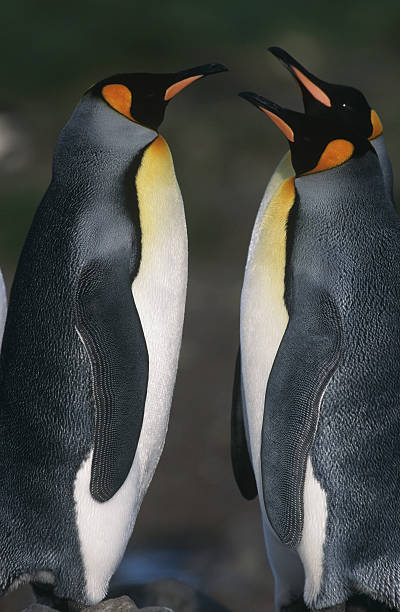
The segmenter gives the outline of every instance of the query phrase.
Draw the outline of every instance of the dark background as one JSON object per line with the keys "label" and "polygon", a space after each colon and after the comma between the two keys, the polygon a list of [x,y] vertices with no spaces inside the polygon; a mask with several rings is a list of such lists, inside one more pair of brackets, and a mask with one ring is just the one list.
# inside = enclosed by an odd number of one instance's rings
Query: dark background
{"label": "dark background", "polygon": [[399,42],[400,8],[398,1],[309,2],[248,2],[205,0],[196,4],[182,1],[102,1],[37,2],[11,1],[2,7],[0,46],[1,68],[0,91],[0,260],[9,289],[21,247],[33,214],[50,179],[52,150],[58,134],[85,89],[97,80],[116,72],[169,72],[213,61],[224,62],[231,71],[194,84],[171,102],[160,130],[170,145],[186,208],[190,255],[188,298],[180,364],[165,451],[141,510],[126,558],[118,576],[119,581],[143,581],[172,575],[188,580],[230,607],[234,612],[271,610],[272,580],[265,556],[257,502],[246,503],[238,494],[231,472],[229,452],[230,402],[233,366],[238,340],[239,297],[248,244],[256,212],[269,177],[286,149],[285,140],[269,120],[236,95],[239,90],[251,89],[292,108],[301,109],[298,89],[284,68],[266,51],[269,44],[282,46],[322,79],[360,87],[383,120],[388,149],[396,172],[400,160],[399,83]]}

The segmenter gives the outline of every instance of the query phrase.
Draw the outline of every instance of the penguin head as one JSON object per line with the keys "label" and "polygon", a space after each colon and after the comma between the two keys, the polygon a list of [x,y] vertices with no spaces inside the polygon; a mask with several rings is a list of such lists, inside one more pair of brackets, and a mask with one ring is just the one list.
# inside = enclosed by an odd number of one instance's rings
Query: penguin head
{"label": "penguin head", "polygon": [[282,107],[257,94],[250,92],[243,92],[239,95],[253,104],[267,115],[277,126],[287,138],[291,150],[292,164],[297,177],[325,171],[343,164],[351,158],[361,156],[370,151],[376,154],[368,139],[362,136],[351,127],[341,122],[335,121],[334,117],[322,118],[296,112]]}
{"label": "penguin head", "polygon": [[306,114],[315,117],[327,118],[331,117],[332,121],[342,122],[346,125],[350,126],[362,136],[371,141],[383,133],[383,127],[378,115],[369,105],[363,94],[358,90],[352,87],[327,83],[315,76],[302,66],[295,58],[279,47],[270,47],[269,51],[282,62],[296,80],[301,90]]}
{"label": "penguin head", "polygon": [[137,73],[117,74],[102,80],[90,88],[86,93],[102,99],[115,111],[123,115],[133,122],[138,123],[150,129],[157,130],[163,120],[165,109],[169,101],[178,93],[190,84],[204,77],[228,70],[224,65],[215,63],[204,65],[174,73],[159,74],[143,73]]}

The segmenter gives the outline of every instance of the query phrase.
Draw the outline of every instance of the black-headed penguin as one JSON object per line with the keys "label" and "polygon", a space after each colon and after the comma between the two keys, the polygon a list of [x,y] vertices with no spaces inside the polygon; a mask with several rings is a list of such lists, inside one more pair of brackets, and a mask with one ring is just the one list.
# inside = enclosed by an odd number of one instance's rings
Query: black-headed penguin
{"label": "black-headed penguin", "polygon": [[[387,192],[394,205],[393,190],[393,176],[391,163],[385,146],[382,123],[376,111],[371,108],[363,94],[353,87],[330,84],[314,76],[294,58],[280,47],[269,47],[270,52],[284,64],[297,81],[302,94],[305,111],[308,116],[334,121],[370,140],[378,155],[384,177]],[[282,211],[286,209],[286,197],[290,190],[291,180],[295,175],[291,161],[290,150],[279,163],[269,182],[260,205],[251,238],[244,281],[244,285],[252,284],[251,273],[253,266],[253,258],[260,247],[259,243],[263,241],[264,218],[269,215],[269,206],[279,207],[282,199]],[[235,476],[243,495],[250,499],[256,495],[256,487],[248,466],[247,451],[243,450],[244,433],[241,412],[240,382],[241,358],[239,350],[235,375],[232,418],[232,456]],[[252,368],[255,379],[251,386],[258,398],[263,385],[256,391],[261,378]],[[286,324],[282,321],[276,325],[277,341],[282,335]],[[250,316],[254,317],[254,305]],[[250,287],[245,293],[252,292]]]}
{"label": "black-headed penguin", "polygon": [[298,61],[284,50],[278,47],[270,47],[269,51],[283,63],[295,79],[301,91],[305,112],[309,116],[325,118],[343,123],[370,141],[378,155],[384,177],[387,192],[394,204],[393,189],[393,176],[392,167],[385,144],[383,133],[383,125],[376,111],[372,109],[362,92],[353,87],[329,83],[318,78],[301,65]]}
{"label": "black-headed penguin", "polygon": [[[275,538],[266,544],[276,548],[276,610],[281,610],[301,595],[299,574],[293,562],[293,581],[290,575],[290,551],[298,553],[305,577],[304,600],[312,610],[343,609],[350,596],[362,593],[397,610],[400,605],[400,532],[398,524],[400,454],[397,447],[400,434],[399,400],[400,326],[400,221],[388,195],[378,157],[367,138],[341,123],[324,118],[312,117],[284,109],[255,94],[244,91],[243,96],[271,118],[288,139],[295,176],[281,185],[285,193],[277,207],[273,199],[262,223],[260,245],[250,264],[254,285],[252,301],[258,307],[253,321],[246,311],[246,295],[242,295],[241,330],[242,365],[261,373],[259,358],[264,372],[263,410],[253,399],[244,374],[245,422],[264,520]],[[285,324],[283,338],[275,323],[275,317]]]}
{"label": "black-headed penguin", "polygon": [[0,461],[1,485],[0,508],[0,592],[22,581],[53,583],[55,596],[93,605],[105,596],[109,581],[123,554],[164,445],[180,347],[187,285],[187,237],[183,204],[168,145],[158,132],[168,102],[190,83],[227,69],[217,63],[169,74],[119,74],[99,82],[86,92],[60,136],[55,149],[51,183],[36,213],[21,255],[11,293],[1,356],[0,413]]}
{"label": "black-headed penguin", "polygon": [[[246,329],[246,334],[241,333],[242,343],[235,374],[232,415],[232,459],[236,480],[243,495],[250,500],[258,494],[252,466],[257,466],[259,455],[258,449],[249,459],[246,442],[246,435],[242,406],[247,402],[259,416],[258,424],[263,415],[266,383],[279,345],[287,326],[287,315],[282,299],[277,301],[272,298],[275,293],[275,285],[283,282],[281,273],[274,279],[259,273],[259,266],[266,250],[276,255],[283,248],[282,237],[285,232],[287,213],[292,201],[294,173],[290,150],[280,162],[269,183],[261,203],[253,229],[248,255],[241,298],[241,330]],[[353,87],[330,84],[314,76],[285,51],[277,47],[271,47],[270,51],[281,60],[298,82],[302,94],[306,115],[321,120],[326,119],[351,130],[370,141],[378,154],[388,195],[393,202],[393,181],[391,164],[385,147],[382,124],[377,114],[370,106],[362,93]],[[276,578],[276,592],[288,593],[289,587],[300,593],[304,580],[303,569],[297,554],[281,547],[267,521],[264,528],[269,558]],[[265,304],[273,299],[269,306],[271,326],[269,334],[265,336],[259,334],[265,323]],[[271,216],[275,220],[270,223]]]}

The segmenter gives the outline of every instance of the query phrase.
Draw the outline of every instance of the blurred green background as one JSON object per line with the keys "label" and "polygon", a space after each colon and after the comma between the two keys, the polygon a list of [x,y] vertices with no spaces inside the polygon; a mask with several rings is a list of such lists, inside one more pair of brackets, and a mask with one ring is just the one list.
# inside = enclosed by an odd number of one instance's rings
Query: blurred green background
{"label": "blurred green background", "polygon": [[297,87],[285,69],[267,51],[268,45],[281,45],[321,79],[359,87],[383,119],[388,149],[396,172],[400,160],[399,85],[399,49],[400,5],[398,0],[335,2],[257,2],[205,0],[196,4],[180,0],[135,2],[71,0],[66,3],[15,0],[2,5],[0,104],[0,260],[9,289],[23,242],[34,212],[50,179],[52,150],[59,132],[85,89],[97,80],[120,71],[173,71],[212,61],[224,62],[231,70],[193,85],[171,102],[160,130],[169,142],[185,203],[189,236],[190,262],[187,310],[180,365],[165,452],[144,503],[129,548],[147,560],[140,579],[177,574],[176,566],[184,567],[185,576],[236,612],[271,610],[272,579],[266,562],[257,502],[242,501],[232,478],[229,454],[229,428],[232,375],[238,340],[239,297],[249,238],[259,202],[272,171],[286,149],[285,141],[273,124],[235,94],[248,88],[298,110],[301,106]]}

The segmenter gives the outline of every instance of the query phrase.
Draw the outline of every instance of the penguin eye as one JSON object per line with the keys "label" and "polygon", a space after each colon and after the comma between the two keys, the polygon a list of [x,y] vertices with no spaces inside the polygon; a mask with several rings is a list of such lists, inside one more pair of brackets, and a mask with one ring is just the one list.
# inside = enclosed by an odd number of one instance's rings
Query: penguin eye
{"label": "penguin eye", "polygon": [[342,109],[347,110],[352,110],[352,107],[349,105],[345,103],[342,103],[341,106]]}

